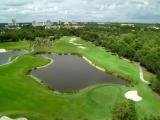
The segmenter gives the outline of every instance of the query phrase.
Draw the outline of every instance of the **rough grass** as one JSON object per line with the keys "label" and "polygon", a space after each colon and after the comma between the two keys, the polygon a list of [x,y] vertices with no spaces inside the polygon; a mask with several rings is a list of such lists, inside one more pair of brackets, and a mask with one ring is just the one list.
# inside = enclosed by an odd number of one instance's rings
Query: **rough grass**
{"label": "rough grass", "polygon": [[[139,95],[143,97],[142,101],[136,103],[136,109],[139,117],[149,116],[151,114],[156,115],[160,115],[160,96],[155,93],[146,85],[140,81],[138,72],[138,67],[133,64],[127,62],[122,60],[115,56],[113,56],[109,53],[105,52],[105,49],[95,47],[93,44],[89,43],[77,38],[77,43],[82,43],[87,49],[81,49],[76,46],[67,42],[72,38],[68,37],[63,37],[62,39],[55,42],[53,46],[53,51],[57,53],[73,53],[80,54],[85,56],[101,67],[103,67],[107,70],[117,74],[118,75],[129,78],[137,83],[134,87],[129,87],[122,85],[109,84],[105,84],[90,86],[86,88],[75,94],[56,94],[52,91],[48,90],[43,84],[38,82],[29,76],[26,75],[30,69],[47,64],[50,60],[39,57],[33,57],[31,54],[23,55],[11,64],[6,65],[0,67],[0,115],[7,115],[13,117],[20,117],[24,116],[30,120],[52,120],[56,119],[73,120],[82,120],[86,119],[91,120],[111,120],[112,114],[111,115],[114,105],[124,100],[124,94],[129,90],[138,90]],[[21,47],[19,43],[15,43],[15,47],[13,43],[12,46],[7,46],[5,48],[12,49]],[[147,74],[147,78],[151,78],[149,74]],[[25,43],[23,47],[25,49]],[[2,46],[1,42],[0,46]]]}

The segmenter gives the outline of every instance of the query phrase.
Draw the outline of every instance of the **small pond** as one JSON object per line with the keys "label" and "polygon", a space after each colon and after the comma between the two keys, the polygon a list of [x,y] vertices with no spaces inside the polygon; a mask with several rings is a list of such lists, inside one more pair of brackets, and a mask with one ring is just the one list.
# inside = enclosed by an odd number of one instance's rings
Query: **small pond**
{"label": "small pond", "polygon": [[6,52],[0,53],[0,65],[7,63],[9,61],[10,57],[24,54],[27,52],[25,51],[10,51]]}
{"label": "small pond", "polygon": [[86,61],[80,57],[75,55],[61,55],[52,54],[48,55],[42,55],[48,57],[54,60],[54,62],[50,65],[49,66],[32,71],[32,75],[40,79],[46,83],[50,89],[53,89],[61,92],[68,91],[77,91],[91,85],[99,84],[104,83],[112,83],[123,84],[127,83],[127,81],[113,76],[97,69]]}

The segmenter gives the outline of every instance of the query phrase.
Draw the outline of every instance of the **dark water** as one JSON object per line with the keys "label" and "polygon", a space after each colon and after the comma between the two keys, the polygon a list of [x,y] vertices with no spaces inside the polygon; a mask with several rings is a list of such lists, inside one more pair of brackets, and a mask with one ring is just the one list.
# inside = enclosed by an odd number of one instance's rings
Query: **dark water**
{"label": "dark water", "polygon": [[126,81],[119,78],[117,78],[111,75],[101,71],[97,69],[91,65],[83,59],[77,56],[73,55],[61,55],[63,56],[53,54],[51,55],[44,55],[46,56],[53,59],[54,60],[53,64],[49,65],[48,67],[42,68],[32,71],[32,74],[43,81],[48,84],[49,88],[59,91],[72,91],[79,90],[88,86],[101,83],[116,83],[123,84],[127,83]]}
{"label": "dark water", "polygon": [[10,51],[6,52],[0,53],[0,65],[4,64],[8,62],[10,57],[17,55],[21,55],[27,52],[25,51]]}

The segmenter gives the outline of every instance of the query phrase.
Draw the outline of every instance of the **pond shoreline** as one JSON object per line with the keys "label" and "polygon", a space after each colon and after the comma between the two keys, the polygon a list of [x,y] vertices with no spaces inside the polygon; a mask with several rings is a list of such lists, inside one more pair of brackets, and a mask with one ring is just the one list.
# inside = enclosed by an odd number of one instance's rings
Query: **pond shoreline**
{"label": "pond shoreline", "polygon": [[44,68],[50,65],[54,62],[54,60],[48,57],[44,56],[41,56],[44,58],[50,60],[50,62],[44,65],[37,67],[35,68],[38,69]]}
{"label": "pond shoreline", "polygon": [[[2,54],[6,54],[10,52],[22,52],[22,53],[15,53],[15,54],[13,53],[13,55],[11,55],[5,63],[0,64],[0,66],[4,66],[12,63],[15,62],[22,55],[26,54],[28,51],[25,50],[25,51],[17,51],[18,50],[8,51]],[[14,59],[12,59],[15,56],[15,58]],[[12,54],[12,53],[11,54]]]}
{"label": "pond shoreline", "polygon": [[[37,79],[35,80],[41,83],[46,83],[48,87],[52,90],[53,89],[57,91],[64,92],[78,91],[92,85],[97,84],[109,83],[118,84],[126,84],[127,82],[126,80],[122,79],[112,75],[112,74],[106,72],[105,69],[101,68],[97,66],[93,63],[87,58],[83,56],[70,54],[63,54],[65,55],[60,54],[56,54],[52,53],[54,54],[44,54],[38,55],[38,57],[40,56],[47,59],[50,59],[50,62],[48,64],[38,67],[33,68],[30,73],[31,73],[32,78]],[[54,60],[54,65],[53,63]],[[43,69],[40,68],[45,68]]]}

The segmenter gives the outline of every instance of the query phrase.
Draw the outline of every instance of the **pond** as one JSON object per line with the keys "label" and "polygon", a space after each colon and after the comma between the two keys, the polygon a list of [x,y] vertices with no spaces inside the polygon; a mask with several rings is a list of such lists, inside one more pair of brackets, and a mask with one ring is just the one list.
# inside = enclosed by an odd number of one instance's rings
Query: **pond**
{"label": "pond", "polygon": [[4,52],[0,53],[0,65],[7,63],[9,61],[10,57],[24,54],[27,52],[25,51],[7,51],[9,52]]}
{"label": "pond", "polygon": [[32,75],[38,78],[46,83],[50,89],[53,89],[61,92],[72,91],[77,91],[86,87],[89,86],[97,84],[105,83],[109,83],[126,84],[127,82],[127,81],[113,76],[97,69],[86,61],[80,57],[75,55],[61,55],[52,54],[48,55],[43,55],[43,56],[51,58],[54,62],[50,65],[46,67],[37,69],[33,71],[32,70]]}

